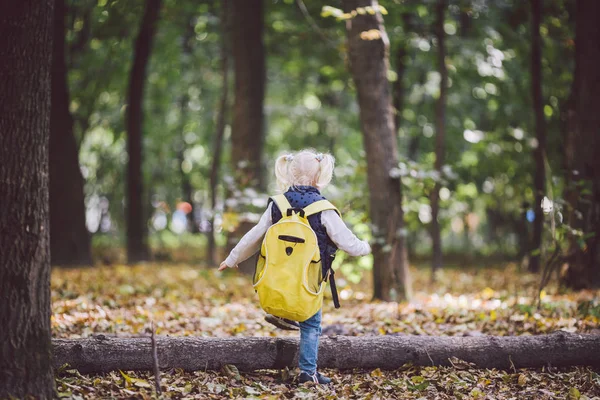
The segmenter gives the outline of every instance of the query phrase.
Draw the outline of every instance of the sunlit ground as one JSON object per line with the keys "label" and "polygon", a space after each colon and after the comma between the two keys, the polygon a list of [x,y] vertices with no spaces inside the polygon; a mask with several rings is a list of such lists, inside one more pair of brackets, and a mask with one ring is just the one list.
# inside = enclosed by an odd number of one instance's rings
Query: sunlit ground
{"label": "sunlit ground", "polygon": [[[151,264],[132,267],[117,266],[82,269],[55,269],[52,275],[53,337],[85,337],[95,333],[112,334],[120,336],[146,335],[153,320],[159,334],[211,336],[277,336],[298,334],[281,331],[265,323],[249,278],[234,271],[222,272],[196,265],[170,265]],[[519,273],[513,264],[503,267],[484,269],[471,268],[442,270],[435,284],[431,284],[428,268],[412,268],[415,293],[413,301],[400,303],[370,302],[369,277],[357,285],[350,285],[338,274],[343,307],[334,311],[331,300],[326,298],[323,325],[323,335],[339,334],[352,335],[415,334],[426,335],[510,335],[539,334],[561,329],[573,332],[598,332],[600,312],[600,293],[589,291],[559,294],[555,285],[547,288],[539,310],[532,299],[537,290],[537,277]],[[335,381],[328,387],[300,387],[293,381],[294,371],[259,371],[241,374],[224,371],[201,371],[186,373],[180,370],[164,371],[160,379],[165,398],[232,398],[365,399],[600,399],[600,371],[578,367],[563,369],[548,368],[505,371],[476,369],[467,366],[447,367],[417,367],[408,365],[395,371],[366,370],[341,371],[329,370],[323,371]],[[95,375],[82,375],[66,367],[57,373],[56,383],[59,396],[66,398],[153,398],[153,377],[151,373],[126,371]]]}

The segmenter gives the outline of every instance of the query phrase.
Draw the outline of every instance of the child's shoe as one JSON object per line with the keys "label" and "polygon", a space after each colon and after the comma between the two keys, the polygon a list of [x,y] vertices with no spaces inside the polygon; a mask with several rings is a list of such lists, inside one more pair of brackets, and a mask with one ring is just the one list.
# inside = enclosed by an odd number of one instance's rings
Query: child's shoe
{"label": "child's shoe", "polygon": [[298,322],[274,316],[275,315],[267,314],[269,315],[265,316],[265,321],[266,321],[281,329],[288,330],[299,330],[300,328]]}
{"label": "child's shoe", "polygon": [[300,383],[311,382],[317,383],[320,384],[329,384],[331,383],[331,379],[322,375],[318,372],[316,372],[312,375],[311,375],[306,372],[302,371],[298,376],[298,380]]}

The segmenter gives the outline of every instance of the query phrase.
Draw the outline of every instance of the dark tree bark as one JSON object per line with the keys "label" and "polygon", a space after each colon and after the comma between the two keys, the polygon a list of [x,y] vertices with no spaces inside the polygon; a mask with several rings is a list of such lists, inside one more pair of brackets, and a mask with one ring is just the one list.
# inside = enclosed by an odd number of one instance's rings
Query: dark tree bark
{"label": "dark tree bark", "polygon": [[263,107],[265,88],[265,53],[263,41],[263,0],[232,0],[230,9],[232,13],[232,43],[235,77],[235,96],[233,112],[232,141],[232,153],[233,167],[237,175],[236,183],[241,189],[250,185],[261,187],[263,183],[262,174],[262,158],[264,139],[264,122]]}
{"label": "dark tree bark", "polygon": [[597,109],[597,97],[600,92],[600,25],[598,21],[600,17],[600,2],[588,0],[577,1],[575,52],[576,64],[572,97],[574,108],[570,120],[565,152],[568,165],[568,185],[565,197],[569,203],[567,213],[567,221],[572,228],[579,230],[585,235],[583,241],[578,237],[572,237],[567,263],[568,267],[562,281],[568,286],[575,289],[600,286],[600,114]]}
{"label": "dark tree bark", "polygon": [[229,2],[226,0],[221,1],[221,24],[222,28],[221,39],[221,59],[222,83],[222,90],[218,108],[216,120],[217,119],[216,132],[213,144],[213,153],[210,174],[210,206],[211,208],[210,227],[208,239],[208,261],[211,263],[217,263],[215,232],[214,228],[218,185],[224,134],[225,130],[227,113],[229,105],[228,101],[229,89],[229,56],[228,35],[230,34],[229,17]]}
{"label": "dark tree bark", "polygon": [[67,81],[67,69],[65,59],[65,25],[66,9],[64,0],[56,0],[55,7],[53,50],[50,130],[50,153],[49,160],[50,182],[50,235],[51,261],[53,265],[92,265],[90,235],[86,227],[85,205],[83,188],[84,184],[79,165],[78,154],[78,148],[73,131],[73,120],[69,110],[70,99]]}
{"label": "dark tree bark", "polygon": [[0,370],[0,398],[52,398],[54,385],[51,361],[49,217],[48,164],[50,121],[53,0],[25,0],[18,2],[0,2],[0,114]]}
{"label": "dark tree bark", "polygon": [[544,156],[546,145],[546,129],[543,109],[541,65],[541,44],[540,28],[542,13],[542,0],[531,0],[532,12],[532,21],[531,68],[532,90],[533,109],[535,117],[535,128],[537,144],[533,152],[535,163],[534,188],[535,199],[534,203],[535,219],[533,225],[533,232],[532,253],[530,259],[528,268],[530,272],[539,272],[544,216],[541,205],[545,189],[545,171]]}
{"label": "dark tree bark", "polygon": [[472,32],[473,25],[473,21],[471,17],[467,11],[470,7],[462,6],[460,12],[458,20],[460,28],[460,35],[462,38],[466,38],[470,36]]}
{"label": "dark tree bark", "polygon": [[[434,29],[437,42],[437,53],[439,73],[441,77],[440,84],[440,94],[436,104],[435,118],[436,132],[434,169],[438,172],[440,178],[445,156],[445,147],[446,125],[445,121],[447,97],[448,77],[448,72],[445,62],[446,54],[444,24],[445,13],[447,6],[446,0],[438,0],[436,7],[436,20]],[[439,192],[441,188],[440,182],[436,181],[434,188],[430,196],[430,200],[432,212],[432,218],[430,230],[432,241],[432,279],[435,279],[435,272],[443,267],[441,236],[439,218]]]}
{"label": "dark tree bark", "polygon": [[[411,297],[411,286],[405,242],[401,192],[401,178],[389,175],[391,171],[398,166],[398,155],[396,134],[390,89],[387,77],[389,49],[389,43],[381,15],[378,11],[375,15],[357,15],[346,23],[351,74],[356,85],[360,114],[360,120],[367,160],[370,212],[371,220],[374,227],[373,262],[374,298],[385,300],[403,300]],[[343,3],[345,12],[350,12],[359,7],[372,6],[378,10],[378,3],[374,0],[345,0]]]}
{"label": "dark tree bark", "polygon": [[[231,26],[233,63],[235,78],[235,98],[234,102],[231,141],[232,152],[231,156],[235,187],[228,197],[232,197],[237,200],[237,206],[230,210],[240,215],[247,211],[248,207],[241,197],[246,188],[264,189],[262,158],[264,143],[264,125],[263,106],[265,90],[265,53],[263,41],[263,0],[231,0]],[[249,221],[242,220],[236,229],[228,237],[228,249],[232,248],[239,240],[254,224]],[[249,262],[240,264],[243,271],[249,271]]]}
{"label": "dark tree bark", "polygon": [[126,112],[126,122],[128,135],[127,146],[129,159],[128,164],[127,191],[127,254],[129,264],[149,259],[149,251],[147,241],[147,216],[143,193],[143,156],[142,152],[143,112],[143,95],[146,78],[146,69],[151,53],[151,49],[161,5],[161,0],[147,0],[139,33],[135,43],[134,60],[130,75],[128,94],[128,106]]}
{"label": "dark tree bark", "polygon": [[[600,341],[598,335],[569,333],[557,330],[554,334],[534,336],[477,336],[473,337],[439,336],[338,336],[321,338],[319,349],[319,368],[334,368],[341,369],[364,368],[398,369],[407,363],[424,366],[458,364],[465,367],[465,361],[471,363],[473,368],[504,369],[531,367],[564,367],[578,365],[600,366]],[[207,370],[220,370],[224,365],[232,364],[243,370],[293,368],[297,363],[299,338],[212,338],[190,337],[156,337],[160,367],[166,369],[180,368],[188,371]],[[151,338],[94,338],[87,339],[54,339],[54,366],[58,367],[66,363],[84,373],[97,373],[118,370],[152,370],[153,366]]]}

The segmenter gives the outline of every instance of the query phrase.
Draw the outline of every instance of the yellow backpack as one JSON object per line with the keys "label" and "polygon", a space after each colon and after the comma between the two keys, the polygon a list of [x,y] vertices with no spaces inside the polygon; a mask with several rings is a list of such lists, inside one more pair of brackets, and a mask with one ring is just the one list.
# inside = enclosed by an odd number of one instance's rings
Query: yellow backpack
{"label": "yellow backpack", "polygon": [[275,316],[301,322],[313,316],[322,307],[324,290],[329,273],[323,278],[322,273],[322,263],[316,235],[308,221],[308,216],[330,209],[340,213],[328,200],[321,200],[313,203],[302,209],[292,207],[284,195],[277,195],[272,198],[282,214],[282,218],[267,230],[257,260],[253,283],[254,288],[258,294],[261,307],[268,313]]}

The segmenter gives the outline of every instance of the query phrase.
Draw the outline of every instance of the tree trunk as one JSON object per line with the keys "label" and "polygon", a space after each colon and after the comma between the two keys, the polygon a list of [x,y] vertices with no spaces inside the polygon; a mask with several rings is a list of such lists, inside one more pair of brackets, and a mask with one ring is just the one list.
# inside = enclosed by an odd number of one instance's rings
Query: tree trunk
{"label": "tree trunk", "polygon": [[[418,161],[418,152],[420,145],[421,139],[423,135],[421,132],[414,136],[411,136],[409,142],[407,146],[407,156],[409,160],[414,161]],[[419,78],[417,84],[422,86],[426,83],[427,79],[427,70],[422,70],[419,74]],[[425,105],[425,96],[423,96],[415,110],[417,114],[422,112]]]}
{"label": "tree trunk", "polygon": [[[397,78],[393,85],[393,100],[395,120],[396,135],[401,125],[401,117],[404,106],[404,101],[405,89],[403,83],[404,76],[406,71],[406,59],[408,52],[408,48],[407,46],[408,42],[406,37],[404,37],[399,39],[399,43],[396,49],[395,55],[396,57],[396,69]],[[411,17],[409,13],[403,13],[402,17],[404,29],[404,35],[407,36],[409,29]]]}
{"label": "tree trunk", "polygon": [[[438,173],[438,179],[440,179],[445,156],[445,120],[447,96],[448,77],[448,73],[445,61],[446,56],[444,24],[445,12],[447,7],[446,0],[438,0],[436,8],[436,20],[434,29],[437,42],[437,50],[438,66],[441,79],[440,82],[440,92],[436,107],[435,123],[436,127],[435,158],[434,168]],[[430,231],[432,239],[432,279],[435,279],[435,272],[441,268],[443,264],[442,255],[442,248],[439,218],[439,192],[441,188],[440,182],[436,181],[435,185],[430,197],[432,216]]]}
{"label": "tree trunk", "polygon": [[[196,209],[193,198],[193,189],[188,175],[183,166],[185,159],[185,143],[183,136],[185,133],[183,128],[186,123],[181,123],[182,127],[181,134],[182,132],[181,144],[182,148],[178,149],[177,155],[179,163],[179,169],[181,180],[181,189],[182,201],[187,202],[191,207],[190,211],[186,214],[187,224],[187,231],[194,233],[199,233],[199,227],[195,220],[195,215]],[[181,105],[181,117],[183,122],[186,113],[182,110],[187,107],[188,100],[187,96],[182,96]]]}
{"label": "tree trunk", "polygon": [[405,60],[407,53],[406,41],[403,41],[398,47],[396,51],[396,66],[397,80],[395,81],[393,86],[394,92],[393,100],[395,112],[395,121],[396,131],[400,128],[401,122],[401,116],[404,105],[404,91],[403,82],[402,82],[406,68]]}
{"label": "tree trunk", "polygon": [[[185,138],[186,133],[185,129],[188,118],[188,108],[189,97],[187,88],[183,89],[180,99],[180,132],[181,136],[178,142],[177,156],[179,163],[179,169],[181,181],[181,192],[182,200],[189,203],[191,207],[190,211],[186,214],[187,220],[187,230],[193,233],[199,233],[199,227],[195,220],[195,210],[192,185],[189,176],[184,167],[186,143]],[[183,76],[185,71],[189,69],[193,52],[192,43],[195,39],[195,19],[190,19],[186,26],[186,30],[182,38],[183,43],[182,46],[183,62],[179,73]]]}
{"label": "tree trunk", "polygon": [[[411,297],[411,285],[405,243],[401,190],[401,177],[389,174],[398,166],[398,155],[396,133],[387,73],[388,69],[389,41],[383,25],[381,14],[377,11],[375,15],[359,14],[346,22],[348,47],[351,74],[356,85],[360,114],[360,120],[367,160],[370,210],[374,238],[373,259],[374,298],[385,300],[403,300]],[[344,0],[344,11],[349,13],[359,7],[372,6],[378,11],[377,0]]]}
{"label": "tree trunk", "polygon": [[545,189],[545,171],[544,156],[546,145],[546,130],[543,110],[541,64],[541,45],[540,27],[542,15],[542,0],[532,0],[532,22],[531,67],[533,109],[535,117],[535,128],[537,143],[533,153],[535,162],[534,189],[535,198],[534,203],[535,219],[533,225],[533,234],[532,253],[530,259],[528,268],[530,272],[539,272],[541,255],[544,216],[541,205]]}
{"label": "tree trunk", "polygon": [[73,120],[69,110],[70,101],[67,80],[67,69],[65,59],[65,25],[66,9],[64,0],[56,0],[54,26],[51,100],[49,173],[50,191],[50,236],[51,264],[56,265],[92,265],[91,255],[90,236],[86,226],[85,204],[83,187],[84,183],[79,166],[78,155],[78,148],[73,131]]}
{"label": "tree trunk", "polygon": [[[411,135],[408,141],[407,148],[407,156],[408,160],[416,162],[418,161],[418,152],[420,145],[421,139],[424,133],[420,132],[415,135]],[[415,244],[418,240],[417,237],[419,232],[415,231],[409,231],[406,240],[406,247],[409,260],[415,255]],[[427,77],[426,70],[422,70],[419,75],[419,78],[417,82],[421,86],[425,84]],[[426,97],[424,95],[415,109],[417,114],[421,112],[425,102]]]}
{"label": "tree trunk", "polygon": [[468,10],[470,11],[470,7],[461,7],[459,17],[458,17],[460,29],[459,33],[462,38],[467,38],[472,35],[473,27],[473,21]]}
{"label": "tree trunk", "polygon": [[150,257],[147,241],[147,216],[143,193],[143,167],[142,151],[143,111],[143,95],[146,76],[146,69],[150,56],[152,44],[161,5],[161,0],[147,0],[139,33],[135,43],[133,66],[131,70],[128,93],[128,106],[126,110],[126,120],[128,134],[127,143],[128,156],[127,205],[127,254],[129,263],[133,263],[146,260]]}
{"label": "tree trunk", "polygon": [[[319,368],[332,368],[341,369],[366,368],[397,369],[408,363],[422,366],[463,364],[466,362],[473,363],[472,368],[505,369],[530,367],[564,367],[578,365],[600,366],[600,335],[576,334],[558,331],[552,334],[535,336],[476,336],[472,337],[403,335],[395,336],[335,336],[322,338],[319,345]],[[255,337],[232,338],[180,337],[159,337],[157,341],[159,364],[163,369],[180,368],[187,371],[218,370],[228,364],[236,365],[241,370],[292,368],[297,365],[298,338],[283,337],[279,338]],[[66,363],[84,373],[98,373],[116,370],[153,370],[151,338],[108,338],[102,335],[86,339],[54,339],[54,366],[58,368]]]}
{"label": "tree trunk", "polygon": [[[235,78],[235,94],[231,140],[232,152],[231,156],[235,187],[227,196],[234,199],[235,206],[227,207],[229,211],[241,215],[250,210],[244,199],[244,190],[248,188],[259,189],[264,189],[264,181],[262,175],[262,158],[264,143],[264,125],[263,106],[265,90],[265,54],[263,40],[263,0],[232,0],[231,8],[232,16],[231,31]],[[254,224],[249,221],[241,220],[235,231],[229,234],[227,247],[229,251]],[[240,266],[245,272],[249,271],[249,263],[244,263]]]}
{"label": "tree trunk", "polygon": [[575,289],[600,286],[600,114],[597,109],[597,96],[600,91],[600,25],[597,21],[600,17],[600,3],[595,1],[579,0],[577,4],[576,31],[576,64],[573,89],[574,114],[572,118],[572,131],[568,132],[566,147],[567,160],[572,164],[568,166],[569,184],[566,195],[570,208],[567,213],[568,222],[571,227],[582,232],[584,237],[573,237],[571,241],[568,264],[563,280],[566,285]]}
{"label": "tree trunk", "polygon": [[213,264],[218,262],[214,227],[215,219],[218,186],[224,135],[226,123],[226,118],[229,105],[229,48],[228,43],[230,31],[228,12],[229,13],[228,0],[223,0],[221,4],[221,27],[222,25],[221,51],[222,91],[217,113],[216,135],[213,144],[213,156],[211,164],[210,177],[210,205],[211,209],[210,218],[210,227],[208,239],[208,261]]}
{"label": "tree trunk", "polygon": [[[397,80],[394,84],[394,100],[396,132],[398,132],[401,126],[402,117],[402,113],[404,109],[406,90],[410,91],[410,87],[405,89],[404,84],[404,78],[407,68],[407,58],[409,53],[408,42],[409,34],[415,31],[415,26],[413,22],[413,15],[409,12],[404,12],[402,15],[404,37],[400,39],[400,43],[396,51],[396,66]],[[409,135],[406,147],[406,151],[405,155],[407,160],[416,161],[421,134],[413,135]],[[407,259],[411,259],[414,255],[414,244],[416,232],[407,232],[405,239],[404,246],[406,249]],[[422,71],[418,84],[424,84],[426,76],[425,71]],[[408,6],[409,2],[404,4]],[[421,103],[425,100],[421,99]]]}
{"label": "tree trunk", "polygon": [[0,356],[0,398],[52,398],[54,385],[51,362],[49,216],[49,172],[48,163],[50,123],[53,0],[24,0],[19,2],[0,2],[0,114]]}

